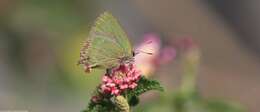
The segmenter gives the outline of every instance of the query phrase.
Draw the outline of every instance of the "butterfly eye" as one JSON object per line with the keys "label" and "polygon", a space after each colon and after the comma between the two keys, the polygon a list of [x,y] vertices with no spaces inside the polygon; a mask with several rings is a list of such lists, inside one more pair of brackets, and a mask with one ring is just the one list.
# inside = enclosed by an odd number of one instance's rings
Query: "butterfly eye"
{"label": "butterfly eye", "polygon": [[133,57],[136,56],[137,53],[133,51],[132,53]]}

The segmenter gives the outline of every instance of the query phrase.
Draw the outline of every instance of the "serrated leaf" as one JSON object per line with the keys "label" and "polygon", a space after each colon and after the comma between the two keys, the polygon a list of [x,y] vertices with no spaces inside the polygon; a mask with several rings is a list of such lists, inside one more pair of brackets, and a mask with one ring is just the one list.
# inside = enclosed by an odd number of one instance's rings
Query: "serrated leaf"
{"label": "serrated leaf", "polygon": [[86,109],[81,112],[101,112],[108,111],[108,110],[112,112],[114,110],[114,106],[112,102],[108,99],[104,98],[104,99],[97,103],[95,103],[91,101],[88,105],[87,109]]}
{"label": "serrated leaf", "polygon": [[130,98],[128,102],[130,106],[136,106],[139,102],[139,98],[136,96],[132,96],[131,99]]}
{"label": "serrated leaf", "polygon": [[138,82],[138,86],[133,90],[129,91],[128,96],[128,98],[130,98],[134,96],[138,96],[148,91],[153,90],[164,91],[163,87],[161,86],[159,82],[155,80],[151,80],[146,78],[143,76]]}

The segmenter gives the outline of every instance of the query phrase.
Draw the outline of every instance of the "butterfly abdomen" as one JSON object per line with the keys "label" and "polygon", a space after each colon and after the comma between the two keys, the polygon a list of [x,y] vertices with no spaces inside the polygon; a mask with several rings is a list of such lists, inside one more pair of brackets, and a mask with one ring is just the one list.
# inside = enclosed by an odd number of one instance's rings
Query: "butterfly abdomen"
{"label": "butterfly abdomen", "polygon": [[87,60],[89,60],[89,57],[87,57],[87,52],[90,45],[90,40],[86,40],[83,44],[83,46],[80,51],[80,57],[79,64],[83,64],[86,63]]}

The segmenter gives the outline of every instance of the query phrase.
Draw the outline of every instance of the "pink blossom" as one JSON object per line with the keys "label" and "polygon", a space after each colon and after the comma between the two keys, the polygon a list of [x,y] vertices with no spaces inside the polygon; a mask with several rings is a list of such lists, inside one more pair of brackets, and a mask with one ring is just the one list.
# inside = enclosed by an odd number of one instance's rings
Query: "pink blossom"
{"label": "pink blossom", "polygon": [[92,96],[91,101],[95,103],[97,103],[102,99],[101,96],[95,95],[97,96]]}
{"label": "pink blossom", "polygon": [[116,95],[116,96],[119,95],[120,90],[118,88],[114,87],[112,87],[111,90],[111,94]]}
{"label": "pink blossom", "polygon": [[128,84],[122,84],[121,86],[120,84],[120,89],[122,89],[123,90],[128,88]]}
{"label": "pink blossom", "polygon": [[102,86],[101,84],[101,89],[103,93],[110,93],[111,89],[112,88],[110,88],[103,84]]}
{"label": "pink blossom", "polygon": [[115,87],[117,85],[115,83],[111,82],[107,83],[106,82],[106,86],[111,87]]}
{"label": "pink blossom", "polygon": [[116,96],[128,89],[132,89],[136,88],[138,84],[137,83],[141,77],[141,72],[138,70],[137,70],[135,65],[131,64],[125,64],[123,65],[118,66],[120,67],[114,68],[112,70],[112,72],[113,73],[104,75],[102,79],[102,83],[100,87],[102,92],[106,94],[116,95]]}
{"label": "pink blossom", "polygon": [[158,66],[169,63],[169,62],[175,58],[176,56],[176,50],[172,47],[167,46],[167,47],[162,48],[158,59],[157,57],[155,60],[155,64]]}
{"label": "pink blossom", "polygon": [[124,80],[113,77],[113,80],[115,84],[120,84],[124,82],[122,81]]}
{"label": "pink blossom", "polygon": [[129,88],[134,89],[137,85],[137,84],[133,82],[133,83],[129,85]]}
{"label": "pink blossom", "polygon": [[105,82],[112,82],[112,80],[107,76],[103,76],[102,81]]}
{"label": "pink blossom", "polygon": [[[174,48],[170,46],[162,46],[162,44],[160,38],[157,34],[151,33],[147,33],[149,34],[145,34],[144,37],[143,41],[136,47],[136,50],[137,52],[142,51],[136,55],[135,58],[135,63],[145,76],[151,74],[162,65],[170,62],[175,58],[176,54],[176,52]],[[143,52],[145,53],[142,53]]]}

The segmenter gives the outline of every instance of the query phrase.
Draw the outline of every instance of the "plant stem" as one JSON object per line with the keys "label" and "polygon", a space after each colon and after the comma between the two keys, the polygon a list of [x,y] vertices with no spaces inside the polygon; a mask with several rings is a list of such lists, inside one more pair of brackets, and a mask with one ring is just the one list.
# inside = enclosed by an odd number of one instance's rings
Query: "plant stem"
{"label": "plant stem", "polygon": [[185,52],[182,60],[183,61],[182,65],[183,69],[183,75],[181,83],[181,92],[188,94],[195,92],[196,88],[196,79],[198,72],[199,62],[200,58],[200,54],[198,49],[189,49],[189,50]]}

